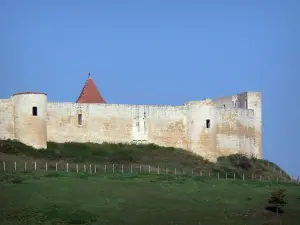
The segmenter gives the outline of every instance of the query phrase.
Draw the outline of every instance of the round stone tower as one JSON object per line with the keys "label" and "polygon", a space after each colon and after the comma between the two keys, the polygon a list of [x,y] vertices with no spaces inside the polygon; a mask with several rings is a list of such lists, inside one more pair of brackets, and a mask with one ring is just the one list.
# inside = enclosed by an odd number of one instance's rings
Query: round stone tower
{"label": "round stone tower", "polygon": [[38,149],[47,148],[47,94],[34,92],[24,92],[12,95],[12,100],[14,108],[14,138],[25,144],[26,144]]}

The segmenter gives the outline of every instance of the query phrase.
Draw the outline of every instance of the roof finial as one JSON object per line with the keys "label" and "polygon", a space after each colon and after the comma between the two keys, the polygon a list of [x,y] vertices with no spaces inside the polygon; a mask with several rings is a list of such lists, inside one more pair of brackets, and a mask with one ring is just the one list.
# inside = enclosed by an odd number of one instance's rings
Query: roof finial
{"label": "roof finial", "polygon": [[89,71],[88,78],[91,78],[91,75]]}

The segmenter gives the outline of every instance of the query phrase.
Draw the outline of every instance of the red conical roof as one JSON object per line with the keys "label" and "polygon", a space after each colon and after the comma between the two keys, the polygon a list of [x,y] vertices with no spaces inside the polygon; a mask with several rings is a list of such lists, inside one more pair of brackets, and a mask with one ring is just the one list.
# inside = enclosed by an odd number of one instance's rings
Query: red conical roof
{"label": "red conical roof", "polygon": [[95,84],[90,76],[89,77],[84,86],[82,90],[80,95],[77,100],[76,103],[106,103],[106,102],[102,97]]}

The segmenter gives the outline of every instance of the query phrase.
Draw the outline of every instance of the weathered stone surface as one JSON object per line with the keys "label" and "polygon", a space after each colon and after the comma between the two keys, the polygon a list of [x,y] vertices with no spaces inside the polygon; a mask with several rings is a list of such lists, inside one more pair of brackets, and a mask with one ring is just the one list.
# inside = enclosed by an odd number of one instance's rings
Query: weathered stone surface
{"label": "weathered stone surface", "polygon": [[[246,92],[241,94],[219,98],[215,101],[209,100],[187,102],[181,106],[136,105],[108,104],[64,103],[47,102],[47,95],[39,93],[26,93],[15,95],[10,99],[0,100],[0,139],[17,139],[36,148],[46,148],[47,141],[60,142],[93,142],[97,143],[108,142],[116,143],[120,142],[127,143],[137,142],[148,143],[153,143],[164,146],[170,146],[182,148],[195,153],[215,162],[217,157],[236,153],[241,153],[262,158],[261,139],[261,97],[259,92]],[[35,105],[38,109],[38,116],[32,116],[32,109]],[[78,114],[82,114],[82,120],[80,125]],[[209,129],[206,126],[209,119]]]}

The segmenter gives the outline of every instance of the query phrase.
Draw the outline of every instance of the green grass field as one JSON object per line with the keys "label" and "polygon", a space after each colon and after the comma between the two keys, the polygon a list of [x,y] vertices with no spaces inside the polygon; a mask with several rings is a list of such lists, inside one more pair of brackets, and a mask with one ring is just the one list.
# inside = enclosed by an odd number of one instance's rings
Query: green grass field
{"label": "green grass field", "polygon": [[[292,225],[300,224],[300,185],[293,183],[282,183],[282,181],[289,181],[290,177],[274,163],[268,161],[245,157],[241,155],[233,155],[219,158],[216,163],[211,163],[196,155],[181,149],[160,147],[155,145],[143,145],[74,143],[48,143],[48,150],[37,150],[15,141],[0,141],[0,161],[5,162],[6,170],[0,169],[0,225],[32,225],[43,224],[47,225],[80,224],[104,224],[181,225],[256,224],[287,224]],[[275,213],[265,210],[269,196],[274,189],[279,187],[287,190],[288,200],[284,208],[285,212],[278,218]],[[82,173],[82,166],[86,165],[87,172],[89,172],[89,164],[95,164],[99,166],[96,174]],[[173,175],[163,173],[167,167],[169,171],[186,171],[188,175]],[[60,167],[56,173],[54,166],[56,162],[63,165],[70,165],[69,172]],[[147,169],[150,164],[152,168],[160,167],[162,172],[159,176],[154,169],[149,175]],[[130,165],[143,166],[143,171],[130,171]],[[199,177],[199,171],[211,171],[211,178],[207,173]],[[37,162],[38,169],[33,171],[31,162]],[[112,164],[117,165],[115,173],[111,173]],[[74,168],[77,163],[81,168],[78,174]],[[120,164],[124,164],[124,173],[122,174],[120,168]],[[24,171],[24,162],[28,163],[27,171]],[[103,172],[103,165],[107,165],[107,171]],[[46,173],[45,169],[45,161],[49,167]],[[241,174],[245,175],[246,180],[241,180]],[[256,180],[250,179],[251,175],[255,175]],[[14,173],[14,162],[18,165]],[[231,179],[233,174],[237,175],[235,180]],[[197,171],[192,177],[190,171]],[[224,174],[228,174],[228,179],[224,179]],[[220,173],[220,179],[215,175]],[[258,175],[262,180],[257,179]]]}
{"label": "green grass field", "polygon": [[[242,181],[210,179],[203,177],[136,174],[117,174],[97,175],[69,173],[58,173],[54,172],[42,173],[1,173],[0,180],[0,202],[1,206],[0,217],[0,225],[67,224],[114,224],[119,225],[123,224],[164,225],[171,224],[186,225],[226,224],[230,225],[237,224],[280,224],[279,219],[284,224],[300,224],[300,189],[298,185],[292,184],[282,184],[254,181]],[[264,211],[264,207],[268,205],[267,200],[272,190],[278,187],[282,187],[288,190],[288,204],[284,207],[285,213],[278,219],[274,213]]]}

